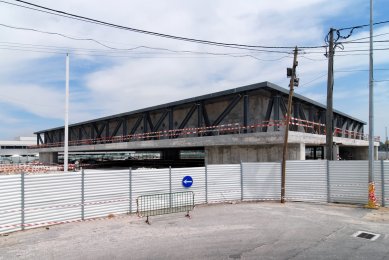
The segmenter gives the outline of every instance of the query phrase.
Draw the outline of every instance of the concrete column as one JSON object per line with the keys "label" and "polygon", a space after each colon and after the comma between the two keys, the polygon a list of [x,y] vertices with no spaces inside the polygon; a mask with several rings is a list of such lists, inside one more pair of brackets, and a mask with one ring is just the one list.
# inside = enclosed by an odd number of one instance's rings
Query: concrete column
{"label": "concrete column", "polygon": [[305,143],[300,143],[299,146],[299,160],[305,160],[306,154],[305,155],[305,150],[306,146]]}
{"label": "concrete column", "polygon": [[39,161],[44,164],[57,164],[58,162],[58,152],[40,152],[39,155]]}
{"label": "concrete column", "polygon": [[378,146],[375,146],[374,149],[374,160],[378,160]]}
{"label": "concrete column", "polygon": [[340,153],[339,148],[339,146],[334,144],[333,147],[333,159],[335,160],[339,160]]}

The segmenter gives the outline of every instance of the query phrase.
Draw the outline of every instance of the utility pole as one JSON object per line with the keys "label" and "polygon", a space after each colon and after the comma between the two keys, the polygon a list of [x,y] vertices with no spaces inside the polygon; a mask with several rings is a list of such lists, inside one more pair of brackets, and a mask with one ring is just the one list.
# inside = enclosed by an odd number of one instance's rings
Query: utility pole
{"label": "utility pole", "polygon": [[373,0],[370,0],[370,39],[369,62],[369,152],[368,183],[369,181],[368,188],[368,201],[367,208],[377,209],[379,206],[376,199],[375,193],[374,172],[374,106],[373,99],[374,95],[373,91],[374,89],[373,80]]}
{"label": "utility pole", "polygon": [[66,82],[65,101],[65,117],[64,136],[64,172],[68,172],[68,124],[69,104],[69,54],[66,54]]}
{"label": "utility pole", "polygon": [[333,96],[334,74],[333,66],[334,62],[334,33],[335,29],[331,28],[329,34],[329,42],[328,65],[328,69],[327,92],[327,99],[326,122],[326,156],[327,160],[334,160],[333,151]]}
{"label": "utility pole", "polygon": [[281,186],[281,203],[285,203],[285,195],[286,173],[286,164],[287,150],[288,138],[290,119],[291,112],[292,106],[292,99],[294,91],[294,86],[298,86],[299,81],[296,77],[296,68],[298,65],[297,58],[298,50],[297,45],[294,50],[294,57],[293,64],[292,68],[288,68],[287,71],[287,76],[290,77],[290,84],[289,86],[290,88],[288,100],[288,104],[287,113],[285,117],[285,135],[283,149],[282,167]]}

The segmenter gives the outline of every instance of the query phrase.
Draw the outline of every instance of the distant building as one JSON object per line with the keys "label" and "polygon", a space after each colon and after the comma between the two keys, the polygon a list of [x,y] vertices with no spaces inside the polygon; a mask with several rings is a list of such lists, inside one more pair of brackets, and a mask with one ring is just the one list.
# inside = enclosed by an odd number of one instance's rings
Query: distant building
{"label": "distant building", "polygon": [[31,152],[28,147],[36,144],[36,136],[30,137],[18,137],[14,140],[8,141],[0,141],[0,163],[4,164],[5,163],[24,163],[33,161],[39,159],[38,154]]}

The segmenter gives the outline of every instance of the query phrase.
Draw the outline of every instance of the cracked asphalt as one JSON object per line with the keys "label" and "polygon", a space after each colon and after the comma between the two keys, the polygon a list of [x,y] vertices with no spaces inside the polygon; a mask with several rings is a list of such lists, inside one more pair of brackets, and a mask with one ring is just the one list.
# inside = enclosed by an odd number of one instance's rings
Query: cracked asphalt
{"label": "cracked asphalt", "polygon": [[[48,229],[42,228],[13,233],[6,236],[0,236],[0,259],[201,259],[389,259],[389,209],[370,210],[359,207],[333,204],[322,205],[305,203],[289,203],[283,204],[268,202],[251,203],[198,205],[189,219],[184,217],[184,213],[151,217],[151,225],[144,224],[145,219],[125,215],[93,221],[52,226]],[[358,231],[372,232],[381,235],[374,241],[352,236]]]}

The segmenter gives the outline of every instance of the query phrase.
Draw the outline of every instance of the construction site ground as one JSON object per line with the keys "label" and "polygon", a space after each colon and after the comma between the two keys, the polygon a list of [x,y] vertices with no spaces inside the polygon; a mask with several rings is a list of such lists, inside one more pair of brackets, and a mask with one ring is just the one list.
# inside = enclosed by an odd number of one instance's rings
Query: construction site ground
{"label": "construction site ground", "polygon": [[[283,204],[272,202],[203,205],[196,207],[190,219],[184,217],[184,213],[150,217],[151,226],[145,223],[145,218],[139,218],[135,215],[120,215],[104,219],[59,225],[13,233],[0,237],[0,259],[201,259],[389,259],[389,208],[372,210],[357,206],[329,204],[289,203]],[[375,241],[353,236],[359,231],[369,232],[380,235]]]}

